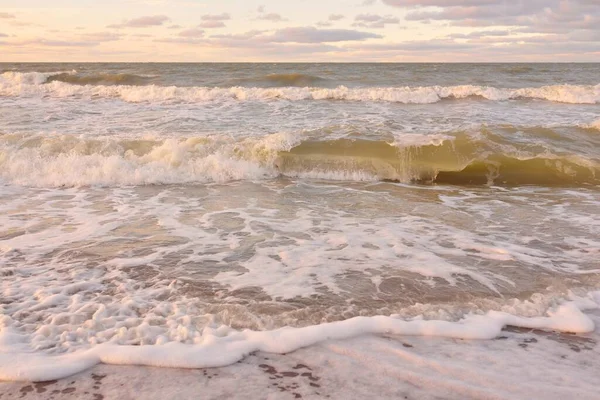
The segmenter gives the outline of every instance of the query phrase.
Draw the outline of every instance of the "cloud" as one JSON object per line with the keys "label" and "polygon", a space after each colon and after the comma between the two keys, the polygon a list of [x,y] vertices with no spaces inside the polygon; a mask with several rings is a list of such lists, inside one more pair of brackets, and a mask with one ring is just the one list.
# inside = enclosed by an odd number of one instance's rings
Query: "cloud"
{"label": "cloud", "polygon": [[181,31],[179,34],[180,37],[194,38],[203,37],[205,32],[204,30],[198,29],[189,29],[187,30]]}
{"label": "cloud", "polygon": [[216,28],[222,28],[226,26],[223,21],[230,20],[231,18],[230,14],[226,13],[220,14],[212,14],[202,15],[201,18],[202,22],[197,26],[200,28],[209,28],[207,29]]}
{"label": "cloud", "polygon": [[312,27],[290,27],[278,30],[271,36],[268,39],[272,42],[287,43],[285,42],[302,43],[325,43],[332,42],[355,41],[360,41],[372,38],[381,38],[383,36],[371,33],[353,30],[341,29],[319,29]]}
{"label": "cloud", "polygon": [[0,12],[0,20],[4,19],[9,21],[5,21],[11,26],[17,27],[32,26],[39,26],[41,27],[43,25],[39,25],[28,22],[15,20],[17,19],[16,18],[15,14],[13,14],[5,12]]}
{"label": "cloud", "polygon": [[341,14],[330,14],[328,17],[327,21],[320,21],[315,24],[318,27],[329,27],[333,25],[333,23],[332,22],[341,20],[345,18],[345,16]]}
{"label": "cloud", "polygon": [[273,33],[255,30],[240,34],[229,34],[213,35],[209,38],[214,42],[218,42],[220,45],[236,47],[240,44],[244,46],[261,46],[265,44],[281,44],[285,43],[300,44],[315,44],[354,41],[361,41],[372,38],[379,38],[383,37],[374,33],[343,29],[319,29],[312,27],[290,27],[277,30]]}
{"label": "cloud", "polygon": [[[600,8],[597,0],[541,0],[511,1],[510,5],[506,0],[382,0],[390,6],[410,8],[405,19],[415,21],[435,20],[450,21],[452,25],[463,26],[525,26],[538,27],[554,25],[556,29],[563,29],[562,26],[567,25],[572,29],[584,29],[599,28]],[[425,6],[433,6],[436,8],[425,8]]]}
{"label": "cloud", "polygon": [[122,37],[122,35],[110,32],[96,32],[94,33],[88,33],[78,35],[86,41],[91,42],[106,42],[120,40]]}
{"label": "cloud", "polygon": [[154,42],[162,43],[181,44],[190,45],[207,44],[206,39],[197,37],[181,37],[177,38],[163,38],[155,39]]}
{"label": "cloud", "polygon": [[[590,38],[589,43],[600,36],[600,5],[597,0],[530,0],[524,1],[490,0],[383,0],[384,4],[407,9],[405,20],[426,23],[440,23],[456,27],[489,28],[483,31],[464,34],[460,33],[450,34],[448,38],[475,40],[480,39],[492,44],[505,44],[514,40],[515,46],[526,43],[528,38],[522,35],[557,35],[553,39],[565,43]],[[503,34],[493,34],[494,30]],[[506,32],[508,26],[511,32]]]}
{"label": "cloud", "polygon": [[283,54],[293,57],[322,53],[333,52],[337,52],[341,53],[347,50],[327,43],[301,43],[285,41],[280,41],[274,34],[269,34],[265,31],[259,31],[255,30],[240,34],[223,34],[213,35],[209,37],[185,37],[158,39],[154,42],[159,42],[200,47],[220,51],[224,49],[235,49],[236,51],[232,54],[235,58],[246,57],[266,57],[270,59],[278,59]]}
{"label": "cloud", "polygon": [[435,40],[421,40],[398,43],[386,44],[372,44],[367,47],[366,48],[372,51],[387,51],[392,52],[397,51],[420,52],[434,52],[446,50],[447,51],[466,51],[473,50],[478,47],[476,44],[468,43],[460,43],[450,39],[439,39]]}
{"label": "cloud", "polygon": [[99,42],[93,41],[86,41],[88,40],[80,41],[52,40],[37,38],[28,40],[13,42],[4,42],[4,46],[5,45],[20,47],[40,46],[45,47],[91,47],[99,45]]}
{"label": "cloud", "polygon": [[226,13],[221,13],[223,14],[216,14],[218,15],[211,14],[203,15],[201,16],[201,20],[206,21],[221,21],[230,20],[231,18],[230,14]]}
{"label": "cloud", "polygon": [[[504,0],[381,0],[386,4],[391,6],[400,7],[424,7],[433,6],[442,7],[465,6],[476,6],[492,4],[505,4]],[[527,0],[534,2],[539,0]]]}
{"label": "cloud", "polygon": [[209,21],[204,21],[199,24],[198,27],[201,28],[211,29],[218,28],[222,28],[226,26],[224,22],[220,21],[208,20]]}
{"label": "cloud", "polygon": [[241,34],[226,34],[212,35],[211,38],[235,41],[244,41],[252,39],[258,37],[267,31],[256,30],[252,30]]}
{"label": "cloud", "polygon": [[259,20],[264,20],[274,22],[278,22],[285,21],[287,20],[280,15],[281,14],[275,13],[267,13],[269,14],[265,14],[258,17]]}
{"label": "cloud", "polygon": [[20,21],[14,20],[9,21],[11,22],[7,22],[12,26],[19,27],[30,26],[43,27],[43,25],[31,23],[31,22]]}
{"label": "cloud", "polygon": [[100,43],[91,41],[68,41],[52,40],[42,39],[37,41],[37,44],[45,46],[58,47],[89,47],[96,46]]}
{"label": "cloud", "polygon": [[296,59],[300,57],[309,56],[321,53],[341,53],[346,51],[345,49],[335,46],[324,44],[268,44],[256,48],[250,49],[253,55],[259,55],[264,58],[275,59],[280,59],[282,54],[285,54]]}
{"label": "cloud", "polygon": [[145,16],[129,20],[127,20],[120,24],[115,24],[107,26],[109,28],[127,28],[125,27],[134,28],[142,28],[156,26],[160,26],[171,19],[164,15],[154,15],[152,16]]}
{"label": "cloud", "polygon": [[431,40],[415,40],[393,43],[383,43],[371,42],[362,44],[349,44],[345,47],[353,57],[361,57],[368,59],[407,61],[424,61],[434,59],[440,61],[495,61],[502,60],[507,62],[526,61],[547,61],[552,62],[568,60],[575,61],[590,61],[597,60],[600,53],[600,30],[580,30],[557,34],[538,34],[528,36],[512,29],[490,29],[464,33],[453,33],[443,38]]}
{"label": "cloud", "polygon": [[[177,59],[177,52],[186,59],[201,59],[208,54],[216,59],[278,60],[284,59],[311,61],[310,54],[315,54],[314,60],[351,61],[359,60],[396,61],[410,60],[469,61],[600,61],[600,0],[351,0],[348,6],[376,5],[351,12],[344,8],[332,9],[335,13],[314,14],[313,26],[303,26],[304,16],[292,14],[274,5],[258,6],[260,2],[250,5],[251,18],[269,30],[239,31],[233,28],[232,15],[198,6],[195,23],[176,25],[165,15],[152,15],[171,11],[140,11],[150,15],[119,21],[131,15],[118,13],[112,28],[162,27],[164,35],[157,35],[153,29],[95,31],[92,25],[83,30],[53,32],[53,28],[63,28],[48,19],[31,40],[11,36],[19,31],[15,26],[31,24],[21,20],[22,15],[0,12],[0,24],[5,24],[0,38],[13,54],[25,54],[30,45],[32,54],[67,54],[84,54],[83,48],[90,47],[89,54],[98,54],[117,40],[120,48],[129,45],[137,50],[151,52],[138,45],[141,37],[150,37],[144,41],[173,43],[173,46],[164,46],[165,52]],[[399,35],[391,31],[411,27],[410,35]],[[169,0],[134,0],[141,3],[147,1],[158,2],[165,6],[171,4]],[[196,0],[180,0],[182,4],[198,4]],[[437,38],[433,40],[416,40],[428,37]],[[162,57],[152,52],[148,57]]]}
{"label": "cloud", "polygon": [[487,37],[502,37],[510,35],[512,33],[508,30],[489,30],[485,31],[478,31],[472,32],[468,34],[458,33],[448,35],[449,38],[458,39],[469,39]]}
{"label": "cloud", "polygon": [[360,14],[355,17],[355,21],[353,26],[358,27],[369,28],[371,29],[384,28],[386,24],[399,24],[400,22],[399,18],[389,15],[383,16],[372,14]]}
{"label": "cloud", "polygon": [[257,18],[258,20],[262,20],[274,22],[279,22],[286,21],[288,20],[280,15],[281,14],[275,13],[266,13],[266,8],[263,4],[257,8],[257,12],[260,14]]}

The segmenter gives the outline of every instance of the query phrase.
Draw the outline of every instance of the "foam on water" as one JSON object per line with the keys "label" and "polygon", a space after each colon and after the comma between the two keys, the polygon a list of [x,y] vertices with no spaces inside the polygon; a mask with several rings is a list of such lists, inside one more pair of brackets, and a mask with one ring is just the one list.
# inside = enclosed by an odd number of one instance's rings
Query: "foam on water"
{"label": "foam on water", "polygon": [[[66,376],[101,362],[115,364],[136,364],[190,368],[229,365],[255,350],[284,353],[328,339],[340,339],[367,333],[388,333],[478,339],[494,338],[506,324],[571,332],[590,332],[594,326],[581,310],[597,306],[598,294],[579,297],[557,289],[522,300],[512,298],[513,293],[541,290],[552,282],[539,280],[539,287],[527,287],[520,274],[580,276],[592,285],[600,243],[592,239],[600,228],[592,210],[599,205],[593,193],[582,190],[555,193],[539,189],[499,190],[492,197],[481,191],[442,190],[438,201],[423,201],[432,190],[425,187],[417,195],[405,188],[398,196],[388,192],[398,187],[391,184],[352,188],[304,184],[271,186],[237,183],[246,187],[224,186],[43,190],[9,187],[3,190],[0,214],[0,256],[3,278],[0,326],[0,379],[45,380]],[[477,227],[477,221],[498,214],[507,216],[492,227]],[[476,298],[457,304],[442,299],[462,291]],[[544,243],[536,243],[550,224],[561,231],[566,242],[548,233]],[[320,201],[306,202],[313,192],[319,193]],[[351,206],[360,200],[364,207]],[[432,298],[422,297],[430,290]]]}
{"label": "foam on water", "polygon": [[[437,321],[414,319],[408,321],[392,317],[359,317],[343,321],[301,328],[283,328],[278,330],[257,332],[248,330],[240,332],[223,329],[206,329],[193,345],[174,342],[151,346],[118,346],[107,344],[97,346],[82,352],[56,356],[48,356],[23,352],[26,340],[5,327],[0,332],[0,342],[3,346],[0,355],[0,379],[11,380],[47,381],[67,377],[99,363],[126,365],[146,365],[160,367],[193,368],[221,367],[231,364],[256,351],[283,354],[327,340],[338,340],[366,334],[384,334],[430,336],[464,339],[492,339],[499,335],[503,327],[508,325],[527,328],[556,330],[573,333],[586,333],[594,331],[594,322],[582,312],[576,303],[568,303],[548,311],[548,316],[525,318],[501,312],[490,312],[485,315],[470,315],[457,322]],[[592,299],[600,294],[595,292],[580,308],[598,308],[598,303]],[[146,331],[151,333],[153,327],[147,326]]]}
{"label": "foam on water", "polygon": [[77,72],[73,70],[73,71],[40,72],[29,72],[7,71],[0,74],[0,82],[5,89],[10,86],[33,85],[40,85],[46,83],[49,77],[65,74],[73,74]]}
{"label": "foam on water", "polygon": [[151,140],[116,141],[111,139],[105,140],[84,140],[71,136],[30,137],[4,136],[0,150],[1,177],[10,182],[23,185],[40,186],[120,185],[217,182],[245,179],[257,179],[276,176],[277,172],[268,168],[273,162],[278,150],[289,149],[298,139],[286,134],[275,134],[259,139],[249,139],[239,142],[226,137]]}

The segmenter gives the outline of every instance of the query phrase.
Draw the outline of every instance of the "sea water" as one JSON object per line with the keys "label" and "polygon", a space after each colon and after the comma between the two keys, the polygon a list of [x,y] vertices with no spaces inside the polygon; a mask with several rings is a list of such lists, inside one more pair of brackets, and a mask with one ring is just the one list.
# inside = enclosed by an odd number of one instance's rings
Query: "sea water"
{"label": "sea water", "polygon": [[596,326],[587,311],[600,305],[600,66],[596,64],[0,64],[0,380],[46,380],[64,377],[102,362],[191,368],[227,366],[256,351],[286,353],[331,339],[363,338],[368,334],[422,335],[464,339],[493,339],[507,325],[577,333],[592,333]]}

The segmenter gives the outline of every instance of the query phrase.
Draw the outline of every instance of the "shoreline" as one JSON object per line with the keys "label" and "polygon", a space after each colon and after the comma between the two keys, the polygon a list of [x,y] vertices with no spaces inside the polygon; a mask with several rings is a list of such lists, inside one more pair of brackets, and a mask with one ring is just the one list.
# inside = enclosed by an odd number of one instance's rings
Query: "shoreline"
{"label": "shoreline", "polygon": [[[344,340],[327,341],[286,354],[256,352],[227,367],[202,369],[187,369],[105,365],[101,364],[70,377],[55,381],[33,383],[21,382],[0,382],[0,399],[89,399],[98,400],[143,398],[148,399],[181,398],[258,398],[296,399],[339,398],[363,398],[377,392],[377,398],[421,399],[425,398],[466,399],[488,398],[492,399],[559,398],[569,395],[592,400],[597,395],[575,385],[576,381],[586,381],[586,387],[592,388],[600,383],[600,379],[595,372],[600,365],[599,329],[590,334],[577,335],[512,327],[508,327],[494,340],[470,340],[388,335],[366,335]],[[594,311],[591,315],[595,322],[600,321],[600,312]]]}

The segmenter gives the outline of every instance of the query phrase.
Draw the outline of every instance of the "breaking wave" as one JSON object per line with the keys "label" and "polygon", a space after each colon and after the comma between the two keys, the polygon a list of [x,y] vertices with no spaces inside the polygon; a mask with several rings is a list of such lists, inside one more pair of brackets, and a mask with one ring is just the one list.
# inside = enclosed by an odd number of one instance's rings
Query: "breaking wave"
{"label": "breaking wave", "polygon": [[108,86],[115,85],[129,85],[133,86],[146,85],[153,81],[153,77],[130,74],[102,74],[84,75],[69,73],[61,73],[59,74],[51,75],[46,79],[45,83],[56,82],[62,82],[77,85],[104,85]]}
{"label": "breaking wave", "polygon": [[[326,100],[392,102],[410,104],[423,104],[434,103],[447,99],[461,99],[477,97],[493,101],[504,101],[516,99],[531,99],[574,104],[600,104],[600,85],[557,85],[511,89],[469,85],[451,86],[349,88],[341,86],[335,88],[313,87],[293,87],[292,83],[318,78],[301,75],[271,75],[272,80],[287,83],[282,87],[186,87],[149,85],[135,86],[131,82],[124,84],[128,80],[141,80],[150,78],[117,75],[85,77],[68,73],[32,73],[6,72],[0,75],[0,96],[17,96],[72,97],[88,99],[99,98],[115,98],[128,102],[149,102],[168,103],[222,101],[258,101],[282,99],[291,101],[310,100]],[[111,80],[110,84],[85,84],[87,78],[102,83],[102,79]]]}
{"label": "breaking wave", "polygon": [[401,182],[442,183],[446,184],[567,185],[600,185],[600,161],[575,154],[553,153],[547,150],[531,150],[495,142],[492,134],[476,135],[460,133],[455,136],[435,135],[403,135],[394,142],[344,139],[328,140],[301,140],[298,135],[279,133],[259,138],[249,138],[238,140],[223,136],[157,140],[87,139],[72,135],[44,136],[0,135],[0,179],[14,184],[47,187],[100,185],[107,186],[220,182],[239,180],[271,179],[280,176],[334,180],[366,181],[387,180]]}
{"label": "breaking wave", "polygon": [[600,119],[596,120],[590,124],[585,126],[585,128],[595,130],[600,131]]}

